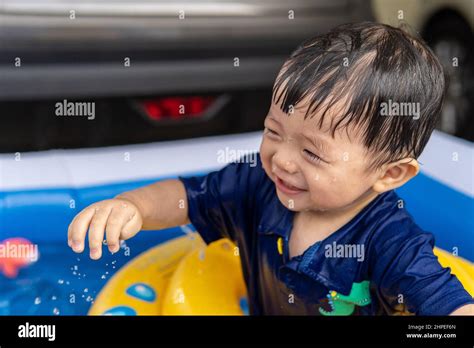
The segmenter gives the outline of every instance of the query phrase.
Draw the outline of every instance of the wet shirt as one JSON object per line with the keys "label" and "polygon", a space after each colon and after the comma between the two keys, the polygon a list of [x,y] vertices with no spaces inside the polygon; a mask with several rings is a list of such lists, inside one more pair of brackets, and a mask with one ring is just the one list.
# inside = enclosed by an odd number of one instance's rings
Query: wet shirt
{"label": "wet shirt", "polygon": [[463,305],[474,302],[457,278],[439,264],[433,252],[434,237],[418,227],[403,206],[403,202],[394,191],[383,193],[370,203],[349,222],[325,239],[308,247],[303,254],[290,259],[288,243],[293,224],[294,213],[281,204],[277,196],[274,183],[266,176],[259,157],[257,163],[232,163],[220,170],[204,176],[192,177],[179,177],[185,187],[188,201],[189,219],[207,244],[222,238],[229,238],[238,245],[245,280],[248,292],[250,315],[368,315],[393,314],[404,312],[420,315],[446,315]]}

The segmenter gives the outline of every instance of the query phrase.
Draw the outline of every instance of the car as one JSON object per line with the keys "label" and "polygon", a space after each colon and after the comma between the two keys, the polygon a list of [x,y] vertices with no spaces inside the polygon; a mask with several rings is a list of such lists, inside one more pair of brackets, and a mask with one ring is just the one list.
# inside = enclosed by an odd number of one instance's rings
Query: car
{"label": "car", "polygon": [[[373,19],[370,3],[362,0],[293,0],[191,1],[178,3],[161,0],[124,1],[96,0],[77,1],[29,0],[4,0],[0,9],[0,105],[1,123],[0,152],[14,152],[44,150],[55,148],[76,148],[138,143],[253,131],[261,128],[270,103],[272,84],[286,57],[304,39],[343,23]],[[70,105],[94,105],[95,117],[58,117],[56,105]]]}
{"label": "car", "polygon": [[415,1],[407,0],[388,1],[384,0],[372,0],[373,14],[377,21],[395,26],[405,24],[424,39],[432,48],[441,61],[448,76],[449,83],[445,102],[437,129],[444,132],[474,142],[474,120],[473,116],[474,110],[474,40],[473,36],[474,24],[474,4],[472,0],[419,0]]}

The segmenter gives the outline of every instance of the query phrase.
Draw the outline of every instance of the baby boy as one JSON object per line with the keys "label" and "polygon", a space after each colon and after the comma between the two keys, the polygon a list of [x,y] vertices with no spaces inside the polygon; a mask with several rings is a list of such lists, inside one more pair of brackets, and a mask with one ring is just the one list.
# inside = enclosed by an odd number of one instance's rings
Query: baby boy
{"label": "baby boy", "polygon": [[416,176],[419,170],[417,159],[425,146],[438,120],[445,92],[444,73],[439,61],[425,43],[400,29],[380,24],[365,22],[339,26],[324,35],[317,36],[301,44],[283,65],[274,85],[271,106],[265,120],[263,137],[257,164],[240,161],[204,176],[161,181],[88,206],[75,217],[68,229],[68,244],[76,252],[83,252],[87,231],[91,258],[100,259],[104,237],[111,252],[119,250],[119,241],[129,239],[141,230],[152,230],[192,223],[207,243],[226,237],[238,244],[248,294],[251,314],[356,315],[410,314],[428,315],[473,314],[474,301],[451,271],[442,267],[433,253],[434,237],[416,225],[394,190]]}

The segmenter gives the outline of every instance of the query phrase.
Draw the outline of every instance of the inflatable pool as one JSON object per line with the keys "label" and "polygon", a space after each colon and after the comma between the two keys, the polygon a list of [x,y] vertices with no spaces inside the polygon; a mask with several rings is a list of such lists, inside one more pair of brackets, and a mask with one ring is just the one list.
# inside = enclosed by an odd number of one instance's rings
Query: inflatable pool
{"label": "inflatable pool", "polygon": [[[59,150],[20,154],[0,154],[0,244],[2,250],[15,243],[36,248],[36,257],[9,260],[0,255],[0,315],[169,314],[247,314],[245,295],[238,258],[233,256],[229,241],[205,249],[199,238],[191,239],[188,226],[159,231],[142,232],[122,245],[120,252],[113,255],[106,254],[98,261],[92,261],[85,255],[77,255],[67,247],[66,236],[67,226],[78,211],[89,204],[155,181],[183,175],[197,175],[218,169],[226,164],[218,161],[217,153],[224,148],[254,151],[258,149],[261,133],[253,133],[169,142],[95,149]],[[421,174],[398,191],[408,210],[422,228],[434,234],[437,254],[441,263],[450,267],[472,294],[473,288],[472,282],[474,255],[474,221],[470,218],[474,209],[474,190],[472,184],[472,144],[435,131],[421,158]],[[232,279],[232,290],[222,287]],[[206,298],[208,291],[213,291],[213,296]]]}

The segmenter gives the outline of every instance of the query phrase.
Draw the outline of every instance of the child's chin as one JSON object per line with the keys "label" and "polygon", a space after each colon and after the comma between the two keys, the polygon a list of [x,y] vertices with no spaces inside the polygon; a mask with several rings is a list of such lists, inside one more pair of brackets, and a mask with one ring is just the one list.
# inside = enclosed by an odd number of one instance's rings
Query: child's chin
{"label": "child's chin", "polygon": [[295,212],[299,212],[301,211],[308,210],[304,207],[301,207],[301,206],[297,201],[292,199],[291,197],[287,196],[283,193],[277,192],[277,195],[281,204],[285,206],[288,209]]}

